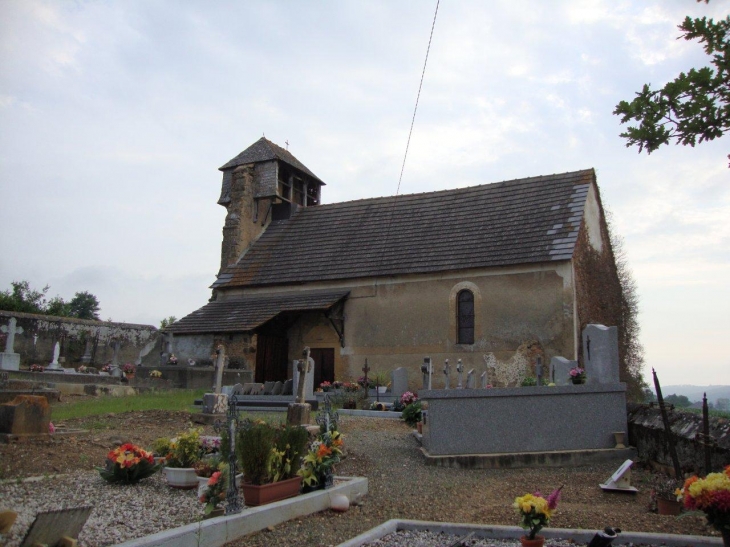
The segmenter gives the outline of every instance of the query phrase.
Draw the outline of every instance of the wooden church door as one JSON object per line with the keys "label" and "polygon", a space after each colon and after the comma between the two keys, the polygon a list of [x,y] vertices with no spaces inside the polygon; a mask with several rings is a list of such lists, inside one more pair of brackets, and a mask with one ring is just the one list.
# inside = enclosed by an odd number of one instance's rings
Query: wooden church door
{"label": "wooden church door", "polygon": [[316,390],[322,382],[325,381],[334,382],[334,348],[312,348],[310,351],[310,355],[315,364],[314,387]]}

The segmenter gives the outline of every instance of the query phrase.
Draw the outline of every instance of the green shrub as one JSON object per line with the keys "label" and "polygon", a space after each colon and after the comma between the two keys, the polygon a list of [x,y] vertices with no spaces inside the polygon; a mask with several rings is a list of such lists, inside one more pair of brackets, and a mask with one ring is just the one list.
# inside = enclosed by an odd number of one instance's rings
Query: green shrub
{"label": "green shrub", "polygon": [[187,433],[179,434],[177,438],[172,440],[170,446],[170,455],[167,459],[166,465],[169,467],[182,468],[190,468],[201,459],[201,454],[200,429],[190,429]]}
{"label": "green shrub", "polygon": [[255,485],[268,484],[273,455],[272,450],[275,446],[276,437],[274,429],[267,423],[258,423],[238,431],[236,442],[236,454],[246,481]]}
{"label": "green shrub", "polygon": [[286,468],[279,470],[280,477],[275,480],[285,480],[294,477],[301,466],[302,456],[306,449],[309,438],[309,434],[305,428],[296,426],[292,427],[287,425],[277,431],[276,447],[278,451],[283,452],[283,464]]}
{"label": "green shrub", "polygon": [[402,413],[402,418],[409,426],[414,427],[417,423],[421,421],[422,415],[421,405],[421,401],[417,401],[406,406]]}
{"label": "green shrub", "polygon": [[535,386],[537,385],[537,381],[535,377],[531,377],[530,376],[526,377],[522,380],[521,385],[523,387]]}

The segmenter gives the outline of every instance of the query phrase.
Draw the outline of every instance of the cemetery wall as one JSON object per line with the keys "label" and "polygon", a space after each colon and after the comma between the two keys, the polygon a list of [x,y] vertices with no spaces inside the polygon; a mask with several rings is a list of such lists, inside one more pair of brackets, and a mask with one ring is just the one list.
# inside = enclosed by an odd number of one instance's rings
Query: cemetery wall
{"label": "cemetery wall", "polygon": [[[333,283],[327,287],[348,287],[351,292],[345,303],[345,347],[341,348],[336,331],[322,314],[308,314],[289,330],[289,362],[299,358],[302,346],[335,348],[335,379],[354,380],[362,375],[362,367],[367,357],[372,374],[390,371],[401,366],[408,369],[412,389],[418,389],[417,380],[424,356],[430,356],[437,367],[448,357],[453,366],[460,357],[466,370],[489,371],[492,385],[518,385],[525,376],[533,376],[537,356],[542,356],[545,366],[554,355],[574,357],[577,343],[575,338],[572,267],[570,262],[433,275],[404,276],[376,282],[365,280],[359,287]],[[475,344],[457,344],[456,321],[456,296],[461,288],[469,288],[475,295]],[[443,374],[434,376],[434,388],[443,386]]]}
{"label": "cemetery wall", "polygon": [[[640,460],[653,462],[669,469],[673,468],[672,460],[666,445],[662,418],[658,406],[630,403],[628,407],[629,433],[629,443],[636,447]],[[677,453],[682,469],[689,472],[700,472],[704,467],[704,447],[699,441],[698,435],[702,433],[702,415],[685,412],[669,411],[669,419],[676,444]],[[712,452],[713,469],[717,470],[730,463],[730,420],[724,418],[710,417],[710,436],[717,442]]]}
{"label": "cemetery wall", "polygon": [[213,366],[215,359],[215,349],[220,346],[224,347],[228,362],[227,367],[233,369],[255,370],[256,354],[256,335],[244,333],[233,333],[229,334],[197,334],[193,336],[179,336],[173,338],[173,353],[180,358],[180,364],[186,365],[189,359],[195,360],[196,366]]}
{"label": "cemetery wall", "polygon": [[[7,325],[11,317],[16,317],[18,327],[22,327],[24,333],[15,335],[14,352],[20,354],[21,367],[28,367],[32,364],[48,365],[52,361],[55,343],[60,342],[60,357],[65,358],[65,367],[76,367],[82,363],[81,359],[88,347],[91,357],[90,364],[101,365],[112,362],[114,355],[114,344],[118,344],[118,364],[129,362],[155,365],[159,363],[159,356],[161,349],[161,338],[155,326],[97,321],[14,312],[0,311],[0,325]],[[5,345],[5,335],[0,334],[0,343],[3,350]]]}

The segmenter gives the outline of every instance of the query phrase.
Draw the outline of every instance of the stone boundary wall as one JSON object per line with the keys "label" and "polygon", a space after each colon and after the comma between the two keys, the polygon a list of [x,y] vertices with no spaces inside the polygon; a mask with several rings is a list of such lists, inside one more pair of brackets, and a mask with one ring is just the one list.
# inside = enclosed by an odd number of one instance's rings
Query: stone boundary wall
{"label": "stone boundary wall", "polygon": [[[629,403],[628,408],[629,434],[629,443],[636,447],[640,460],[651,462],[669,470],[673,465],[665,441],[663,422],[658,405]],[[702,415],[672,410],[668,411],[670,426],[674,435],[676,449],[682,470],[686,472],[695,473],[704,471],[704,448],[696,436],[702,432]],[[714,472],[730,464],[730,420],[726,418],[710,417],[710,435],[717,443],[712,452],[712,466]]]}
{"label": "stone boundary wall", "polygon": [[[20,354],[20,364],[22,369],[34,364],[45,366],[52,362],[55,343],[60,342],[60,355],[66,362],[61,366],[77,368],[81,363],[85,352],[90,358],[87,364],[101,366],[114,360],[114,347],[118,345],[117,360],[120,365],[129,362],[137,364],[155,365],[160,363],[160,355],[162,344],[162,338],[157,328],[150,325],[146,325],[98,321],[15,312],[0,310],[0,325],[7,325],[12,317],[16,318],[18,326],[23,328],[23,333],[15,335],[14,352]],[[5,350],[5,335],[0,335],[0,352]]]}

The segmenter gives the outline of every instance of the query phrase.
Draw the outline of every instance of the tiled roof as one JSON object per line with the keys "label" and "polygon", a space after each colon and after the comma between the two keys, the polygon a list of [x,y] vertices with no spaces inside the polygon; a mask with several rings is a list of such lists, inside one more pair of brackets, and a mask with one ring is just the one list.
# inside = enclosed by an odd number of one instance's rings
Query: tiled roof
{"label": "tiled roof", "polygon": [[302,208],[288,220],[273,222],[238,262],[222,271],[212,287],[255,286],[357,278],[361,277],[421,273],[565,260],[571,258],[583,215],[584,205],[590,184],[595,181],[594,169],[516,180],[445,191],[361,200]]}
{"label": "tiled roof", "polygon": [[276,159],[288,164],[296,168],[320,182],[324,184],[320,179],[286,149],[282,148],[264,137],[263,137],[218,169],[222,171],[231,169],[240,165],[270,161]]}
{"label": "tiled roof", "polygon": [[245,332],[250,331],[272,319],[281,312],[293,312],[319,310],[327,310],[347,295],[349,291],[311,291],[271,295],[263,297],[243,297],[211,302],[196,311],[177,321],[166,329],[176,334],[189,333],[224,332]]}

